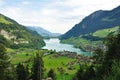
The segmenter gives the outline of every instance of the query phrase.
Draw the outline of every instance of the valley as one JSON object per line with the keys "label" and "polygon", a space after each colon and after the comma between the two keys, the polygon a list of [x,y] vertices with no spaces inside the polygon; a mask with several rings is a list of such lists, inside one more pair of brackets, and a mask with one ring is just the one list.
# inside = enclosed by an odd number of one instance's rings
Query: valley
{"label": "valley", "polygon": [[111,10],[99,10],[92,13],[84,18],[78,23],[65,33],[64,34],[56,33],[49,32],[49,31],[37,26],[25,26],[10,18],[2,14],[0,14],[0,80],[102,80],[119,80],[120,72],[120,18],[120,6],[117,7]]}

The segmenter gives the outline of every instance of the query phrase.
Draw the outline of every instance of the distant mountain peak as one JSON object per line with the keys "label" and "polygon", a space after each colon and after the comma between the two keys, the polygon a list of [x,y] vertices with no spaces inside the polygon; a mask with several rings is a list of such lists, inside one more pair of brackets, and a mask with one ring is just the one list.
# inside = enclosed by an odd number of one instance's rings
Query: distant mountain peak
{"label": "distant mountain peak", "polygon": [[43,27],[37,27],[39,26],[35,27],[37,26],[29,26],[26,28],[28,28],[35,31],[41,35],[41,36],[46,37],[57,37],[61,35],[60,33],[53,33],[49,31],[42,28]]}

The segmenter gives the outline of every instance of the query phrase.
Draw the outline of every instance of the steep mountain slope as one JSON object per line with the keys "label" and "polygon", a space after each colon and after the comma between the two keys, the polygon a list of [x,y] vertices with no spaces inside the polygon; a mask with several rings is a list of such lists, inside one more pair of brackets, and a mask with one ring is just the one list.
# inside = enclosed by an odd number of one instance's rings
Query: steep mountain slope
{"label": "steep mountain slope", "polygon": [[110,28],[115,26],[119,26],[120,24],[120,6],[110,11],[106,11],[100,10],[95,12],[84,18],[81,22],[77,24],[70,30],[63,35],[62,34],[61,39],[67,39],[71,37],[77,37],[81,35],[86,34],[92,33],[98,30],[103,29]]}
{"label": "steep mountain slope", "polygon": [[57,37],[61,35],[60,33],[52,33],[40,27],[31,27],[29,26],[28,28],[39,33],[41,36],[46,37]]}
{"label": "steep mountain slope", "polygon": [[45,44],[42,38],[37,32],[27,29],[25,26],[21,25],[15,21],[1,14],[0,15],[0,35],[4,37],[2,37],[1,38],[5,37],[4,38],[9,42],[9,47],[14,48],[26,47],[31,48],[39,48],[45,45]]}

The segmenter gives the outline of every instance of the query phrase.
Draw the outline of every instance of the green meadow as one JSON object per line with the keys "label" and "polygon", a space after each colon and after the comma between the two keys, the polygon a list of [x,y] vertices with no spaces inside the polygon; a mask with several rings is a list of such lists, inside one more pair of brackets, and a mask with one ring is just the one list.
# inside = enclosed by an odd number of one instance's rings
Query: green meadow
{"label": "green meadow", "polygon": [[[54,55],[58,53],[52,53],[54,54],[50,54],[43,56],[43,59],[45,72],[44,73],[46,78],[47,76],[47,74],[50,69],[53,69],[55,71],[57,80],[60,80],[64,78],[65,80],[69,80],[74,76],[76,72],[79,68],[79,64],[75,64],[71,66],[73,66],[73,69],[71,70],[67,68],[71,67],[67,65],[67,64],[76,60],[77,59],[69,58],[64,56],[60,56],[56,57]],[[16,65],[21,62],[25,64],[27,64],[31,65],[32,63],[32,61],[31,61],[28,63],[29,60],[33,60],[34,57],[37,52],[42,53],[46,53],[49,51],[43,50],[39,50],[39,51],[31,49],[27,49],[13,50],[8,48],[7,51],[11,56],[12,54],[13,59],[12,57],[11,63],[15,65]],[[62,68],[63,72],[61,73],[59,70],[59,68]]]}
{"label": "green meadow", "polygon": [[115,27],[106,29],[100,30],[97,31],[93,33],[93,36],[96,36],[102,38],[107,37],[110,33],[114,32],[113,33],[117,31],[119,28],[119,26],[117,26]]}

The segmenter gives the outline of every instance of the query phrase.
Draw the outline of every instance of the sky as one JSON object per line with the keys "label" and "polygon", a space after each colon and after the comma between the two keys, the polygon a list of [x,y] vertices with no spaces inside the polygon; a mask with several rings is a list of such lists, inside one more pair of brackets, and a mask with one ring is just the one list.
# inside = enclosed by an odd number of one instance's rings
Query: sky
{"label": "sky", "polygon": [[62,33],[62,34],[66,32],[70,29],[76,24],[77,24],[85,17],[97,10],[110,10],[120,5],[120,0],[0,0],[0,13],[5,15],[15,20],[19,23],[26,26],[34,26],[39,27],[39,26],[45,29],[55,33]]}

